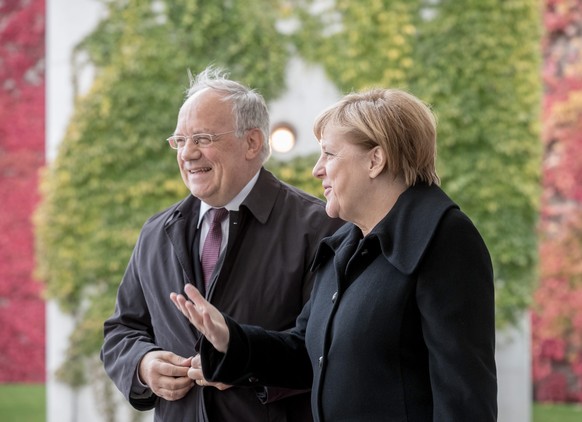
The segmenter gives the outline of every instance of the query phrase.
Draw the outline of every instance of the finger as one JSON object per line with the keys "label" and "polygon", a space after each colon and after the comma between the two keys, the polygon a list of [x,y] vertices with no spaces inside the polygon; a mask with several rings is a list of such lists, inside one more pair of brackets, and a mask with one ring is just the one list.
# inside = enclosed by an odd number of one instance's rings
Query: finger
{"label": "finger", "polygon": [[174,303],[180,312],[198,329],[201,321],[201,318],[199,318],[199,313],[195,306],[182,295],[176,294],[173,299],[174,299]]}
{"label": "finger", "polygon": [[192,364],[193,357],[187,357],[181,364],[181,366],[188,367],[190,367]]}
{"label": "finger", "polygon": [[185,288],[185,292],[188,297],[196,306],[201,305],[208,303],[205,299],[195,287],[191,284],[186,284]]}
{"label": "finger", "polygon": [[195,356],[192,359],[190,364],[192,368],[201,368],[201,358],[199,354]]}
{"label": "finger", "polygon": [[184,296],[180,294],[176,294],[175,299],[175,303],[178,309],[186,316],[188,316],[187,312],[186,311],[185,305],[188,301]]}
{"label": "finger", "polygon": [[178,366],[172,363],[164,363],[160,365],[159,372],[162,375],[171,379],[178,377],[187,377],[187,373],[191,366]]}
{"label": "finger", "polygon": [[201,311],[201,307],[196,307],[192,302],[188,301],[184,303],[184,309],[183,313],[186,315],[189,320],[201,333],[205,334],[206,328],[204,325],[204,321],[202,317]]}
{"label": "finger", "polygon": [[175,401],[180,399],[184,397],[192,387],[195,384],[189,379],[189,384],[181,388],[173,389],[167,389],[163,388],[158,391],[157,395],[160,396],[166,400],[171,401]]}
{"label": "finger", "polygon": [[181,307],[179,301],[179,297],[180,295],[174,292],[171,292],[170,294],[170,298],[171,300],[174,304],[177,309],[181,311]]}
{"label": "finger", "polygon": [[166,362],[172,365],[175,365],[181,367],[188,367],[191,365],[191,361],[192,357],[184,357],[168,351],[164,351],[162,355],[161,354],[159,358],[161,362]]}
{"label": "finger", "polygon": [[190,380],[195,380],[204,379],[204,376],[202,370],[197,368],[189,368],[187,375]]}

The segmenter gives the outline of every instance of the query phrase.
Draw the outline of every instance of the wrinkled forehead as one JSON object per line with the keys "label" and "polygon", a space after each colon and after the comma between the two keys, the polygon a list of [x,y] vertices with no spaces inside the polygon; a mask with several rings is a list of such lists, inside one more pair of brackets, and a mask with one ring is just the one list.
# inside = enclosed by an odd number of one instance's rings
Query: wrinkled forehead
{"label": "wrinkled forehead", "polygon": [[194,94],[186,100],[179,110],[178,119],[178,127],[193,127],[197,130],[221,130],[226,126],[232,126],[233,117],[232,110],[232,106],[228,100],[225,100],[224,96],[217,92],[207,88]]}

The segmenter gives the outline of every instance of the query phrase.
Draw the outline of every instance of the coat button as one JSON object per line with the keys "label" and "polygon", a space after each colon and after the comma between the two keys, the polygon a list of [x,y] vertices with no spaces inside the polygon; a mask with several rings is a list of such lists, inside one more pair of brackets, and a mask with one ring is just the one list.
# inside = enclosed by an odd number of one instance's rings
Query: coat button
{"label": "coat button", "polygon": [[320,356],[318,360],[318,363],[320,369],[323,365],[323,356]]}
{"label": "coat button", "polygon": [[331,301],[332,299],[332,303],[335,303],[336,301],[338,296],[338,292],[335,292],[333,295]]}

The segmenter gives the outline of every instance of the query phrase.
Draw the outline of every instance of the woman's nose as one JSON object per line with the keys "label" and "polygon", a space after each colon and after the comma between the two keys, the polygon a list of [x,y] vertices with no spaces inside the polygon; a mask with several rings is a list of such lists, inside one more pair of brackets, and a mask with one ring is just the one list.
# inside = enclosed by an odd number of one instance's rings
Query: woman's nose
{"label": "woman's nose", "polygon": [[320,157],[316,163],[312,171],[312,175],[317,178],[322,178],[323,176],[323,170],[324,168],[322,164],[321,165],[322,158]]}

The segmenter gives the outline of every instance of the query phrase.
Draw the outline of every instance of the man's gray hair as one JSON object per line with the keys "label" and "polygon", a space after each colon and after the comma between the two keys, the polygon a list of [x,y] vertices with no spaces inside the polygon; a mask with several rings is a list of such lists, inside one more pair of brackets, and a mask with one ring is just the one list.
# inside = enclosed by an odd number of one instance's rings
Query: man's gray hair
{"label": "man's gray hair", "polygon": [[261,153],[262,163],[267,161],[271,153],[269,138],[270,126],[268,107],[262,95],[255,90],[228,78],[228,74],[224,69],[217,67],[211,65],[195,76],[189,71],[190,85],[186,93],[186,100],[196,93],[206,89],[210,89],[224,94],[224,101],[231,101],[235,127],[236,136],[242,137],[247,129],[257,128],[261,130],[264,139]]}

